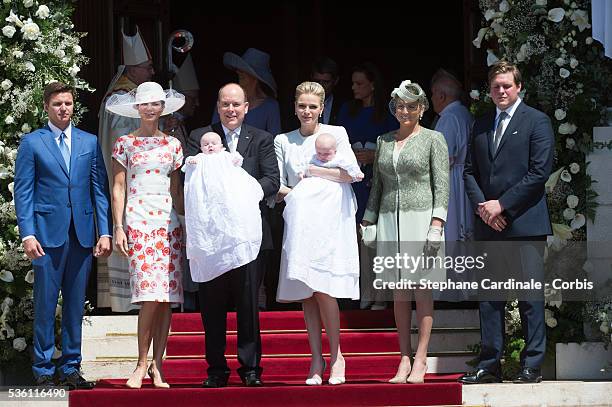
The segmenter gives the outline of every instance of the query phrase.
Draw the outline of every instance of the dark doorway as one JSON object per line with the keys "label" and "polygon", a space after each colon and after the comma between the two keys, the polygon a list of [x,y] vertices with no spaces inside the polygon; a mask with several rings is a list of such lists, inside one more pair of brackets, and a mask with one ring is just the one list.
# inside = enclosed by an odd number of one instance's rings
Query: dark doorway
{"label": "dark doorway", "polygon": [[[211,3],[172,1],[170,5],[170,30],[182,28],[191,31],[195,38],[195,45],[191,52],[199,75],[201,103],[198,119],[202,126],[209,123],[218,88],[225,83],[236,80],[235,74],[224,67],[222,61],[224,51],[230,51],[240,55],[251,46],[270,53],[272,70],[279,87],[279,97],[284,131],[292,130],[298,124],[293,121],[293,91],[298,83],[309,78],[311,62],[320,55],[326,55],[336,60],[340,66],[341,76],[338,92],[343,100],[351,97],[350,71],[352,66],[365,60],[373,61],[383,73],[389,91],[403,79],[412,79],[427,89],[431,76],[437,68],[444,67],[457,73],[459,79],[464,77],[464,22],[462,1],[434,2],[372,2],[367,6],[359,6],[348,3],[315,0],[305,3],[289,2],[252,2],[229,6],[223,2]],[[176,60],[180,63],[180,56],[175,55]]]}

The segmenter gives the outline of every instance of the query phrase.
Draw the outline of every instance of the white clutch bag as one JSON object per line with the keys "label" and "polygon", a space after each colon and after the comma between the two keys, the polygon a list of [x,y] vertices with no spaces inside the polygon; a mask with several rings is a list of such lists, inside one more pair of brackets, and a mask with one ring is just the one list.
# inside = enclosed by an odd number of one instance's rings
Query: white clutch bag
{"label": "white clutch bag", "polygon": [[364,245],[370,248],[376,248],[376,224],[366,226],[360,225],[361,235]]}

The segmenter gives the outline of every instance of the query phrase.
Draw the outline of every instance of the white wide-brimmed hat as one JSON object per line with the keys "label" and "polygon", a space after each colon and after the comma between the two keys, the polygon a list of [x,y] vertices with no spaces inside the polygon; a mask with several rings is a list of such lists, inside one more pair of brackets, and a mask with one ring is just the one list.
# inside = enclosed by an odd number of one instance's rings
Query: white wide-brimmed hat
{"label": "white wide-brimmed hat", "polygon": [[162,115],[167,115],[179,110],[185,104],[185,97],[180,93],[172,89],[164,90],[157,82],[144,82],[135,89],[125,94],[113,94],[107,100],[105,108],[110,112],[121,116],[135,118],[140,118],[139,111],[135,108],[139,104],[161,101],[165,103]]}

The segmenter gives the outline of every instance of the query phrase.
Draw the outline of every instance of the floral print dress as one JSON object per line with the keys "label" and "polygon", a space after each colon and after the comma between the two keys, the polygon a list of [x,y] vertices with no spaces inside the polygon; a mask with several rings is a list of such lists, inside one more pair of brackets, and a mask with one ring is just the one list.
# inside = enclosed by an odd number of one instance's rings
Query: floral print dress
{"label": "floral print dress", "polygon": [[127,229],[131,298],[132,304],[146,301],[183,303],[181,242],[182,238],[182,229],[173,206],[170,190],[170,174],[182,165],[183,154],[180,142],[175,137],[163,136],[137,137],[129,135],[118,138],[115,144],[112,157],[126,169],[127,199],[125,212]]}

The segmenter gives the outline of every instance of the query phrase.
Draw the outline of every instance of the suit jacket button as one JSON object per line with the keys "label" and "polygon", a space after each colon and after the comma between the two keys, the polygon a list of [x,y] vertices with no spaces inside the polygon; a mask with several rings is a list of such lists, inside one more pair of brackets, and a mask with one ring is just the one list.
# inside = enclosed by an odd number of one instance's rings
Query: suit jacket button
{"label": "suit jacket button", "polygon": [[71,203],[67,203],[67,207],[71,207]]}

